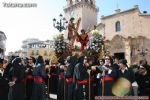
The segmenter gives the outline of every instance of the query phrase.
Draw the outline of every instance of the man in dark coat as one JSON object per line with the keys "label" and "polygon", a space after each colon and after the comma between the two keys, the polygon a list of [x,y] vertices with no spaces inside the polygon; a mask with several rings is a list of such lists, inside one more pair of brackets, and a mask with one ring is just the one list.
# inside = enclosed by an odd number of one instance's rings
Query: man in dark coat
{"label": "man in dark coat", "polygon": [[44,65],[44,61],[42,56],[38,56],[38,59],[37,57],[35,67],[33,71],[34,79],[33,90],[32,99],[30,100],[46,100],[46,93],[45,84],[45,80],[44,80],[46,76],[45,66]]}
{"label": "man in dark coat", "polygon": [[33,88],[33,80],[34,82],[33,78],[34,80],[33,73],[33,69],[35,66],[34,60],[35,58],[30,56],[27,60],[28,60],[28,62],[26,68],[26,98],[27,100],[31,100],[32,94],[33,90],[32,92]]}
{"label": "man in dark coat", "polygon": [[[119,69],[117,71],[117,79],[123,78],[127,80],[129,83],[129,87],[126,89],[130,90],[126,93],[122,94],[123,95],[133,95],[133,90],[131,84],[135,81],[135,77],[134,72],[130,69],[128,68],[127,61],[126,59],[123,59],[119,60]],[[121,88],[123,88],[122,86]]]}
{"label": "man in dark coat", "polygon": [[59,75],[58,70],[59,70],[57,65],[58,63],[58,59],[55,55],[51,57],[50,62],[50,67],[49,74],[48,74],[50,78],[50,83],[49,87],[51,95],[52,94],[57,94],[58,87],[58,83]]}
{"label": "man in dark coat", "polygon": [[75,100],[84,100],[84,99],[88,100],[89,95],[88,92],[88,77],[89,77],[86,66],[85,67],[83,63],[84,61],[84,56],[80,56],[78,59],[78,62],[74,69],[74,79],[76,83],[75,88],[76,91],[75,96]]}
{"label": "man in dark coat", "polygon": [[64,73],[65,65],[65,61],[63,56],[60,56],[58,60],[58,66],[57,64],[58,68],[58,89],[57,96],[57,100],[64,100]]}
{"label": "man in dark coat", "polygon": [[138,71],[135,76],[136,76],[136,80],[138,84],[139,88],[139,95],[142,96],[149,96],[150,99],[150,67],[143,61],[141,61],[140,64],[139,70]]}
{"label": "man in dark coat", "polygon": [[[8,94],[9,88],[7,75],[6,77],[5,73],[7,71],[5,71],[7,64],[7,61],[5,60],[1,59],[0,58],[1,61],[0,62],[2,65],[0,68],[0,96],[2,100],[8,100]],[[4,63],[5,61],[6,61],[6,63]]]}
{"label": "man in dark coat", "polygon": [[105,62],[103,66],[99,68],[102,72],[102,74],[100,80],[101,83],[99,88],[100,90],[99,95],[106,96],[113,96],[112,91],[112,87],[115,81],[117,75],[115,67],[114,69],[111,63],[111,57],[109,56],[105,56]]}
{"label": "man in dark coat", "polygon": [[10,80],[11,80],[12,74],[12,68],[13,70],[12,61],[17,57],[15,56],[12,56],[8,57],[8,63],[5,70],[4,75],[5,76]]}
{"label": "man in dark coat", "polygon": [[0,98],[3,100],[8,100],[8,88],[9,90],[8,85],[8,80],[6,80],[2,74],[1,72],[0,75]]}
{"label": "man in dark coat", "polygon": [[[14,61],[15,56],[11,56],[11,58],[10,56],[7,63],[4,64],[6,65],[3,65],[3,75],[1,75],[1,83],[0,81],[1,86],[0,87],[4,88],[2,89],[0,89],[0,90],[4,92],[2,92],[3,97],[1,95],[0,97],[2,97],[3,99],[4,100],[8,100],[9,84],[8,83],[11,78],[12,74],[11,75],[12,63],[13,59]],[[5,66],[5,67],[4,68],[4,66]]]}
{"label": "man in dark coat", "polygon": [[74,69],[73,60],[72,56],[68,56],[66,60],[66,71],[65,76],[66,90],[66,94],[67,92],[66,99],[69,100],[73,100],[74,84],[73,83],[73,75]]}
{"label": "man in dark coat", "polygon": [[9,96],[8,100],[25,100],[25,69],[22,63],[22,59],[19,57],[18,57],[14,59],[12,64],[13,68],[11,74],[12,72],[12,76],[11,79],[9,83],[10,88],[9,92]]}

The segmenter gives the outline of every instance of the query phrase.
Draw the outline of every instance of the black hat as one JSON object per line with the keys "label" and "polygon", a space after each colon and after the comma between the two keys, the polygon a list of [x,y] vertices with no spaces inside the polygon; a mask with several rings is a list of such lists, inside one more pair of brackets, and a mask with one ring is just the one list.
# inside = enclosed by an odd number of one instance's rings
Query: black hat
{"label": "black hat", "polygon": [[126,59],[122,59],[118,61],[120,62],[118,63],[121,63],[127,66],[127,60]]}

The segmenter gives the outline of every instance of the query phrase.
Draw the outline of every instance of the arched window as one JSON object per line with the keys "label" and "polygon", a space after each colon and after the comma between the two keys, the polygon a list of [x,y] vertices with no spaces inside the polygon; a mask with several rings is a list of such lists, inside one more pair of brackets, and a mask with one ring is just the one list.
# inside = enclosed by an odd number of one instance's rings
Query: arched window
{"label": "arched window", "polygon": [[73,2],[74,1],[70,0],[70,5],[74,4],[73,3]]}
{"label": "arched window", "polygon": [[93,0],[90,0],[91,5],[93,5]]}
{"label": "arched window", "polygon": [[115,25],[116,32],[117,32],[121,31],[120,21],[117,21]]}

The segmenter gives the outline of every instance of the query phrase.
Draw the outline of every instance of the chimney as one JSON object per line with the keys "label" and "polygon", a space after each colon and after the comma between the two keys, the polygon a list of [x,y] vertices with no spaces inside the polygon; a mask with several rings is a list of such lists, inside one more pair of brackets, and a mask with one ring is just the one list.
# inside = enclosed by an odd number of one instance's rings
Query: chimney
{"label": "chimney", "polygon": [[147,14],[147,11],[143,11],[144,14]]}
{"label": "chimney", "polygon": [[116,9],[115,11],[116,13],[120,13],[121,10],[120,9]]}

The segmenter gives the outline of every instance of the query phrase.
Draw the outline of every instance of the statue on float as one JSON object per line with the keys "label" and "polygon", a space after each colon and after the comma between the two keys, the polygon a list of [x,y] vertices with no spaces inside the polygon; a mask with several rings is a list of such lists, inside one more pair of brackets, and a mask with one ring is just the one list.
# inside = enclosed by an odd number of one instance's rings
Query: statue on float
{"label": "statue on float", "polygon": [[73,47],[76,37],[78,33],[77,34],[78,30],[81,20],[81,18],[78,19],[76,23],[74,23],[74,19],[75,20],[72,16],[72,18],[70,18],[68,26],[68,38],[67,38],[69,41],[69,45],[70,43],[71,47]]}

